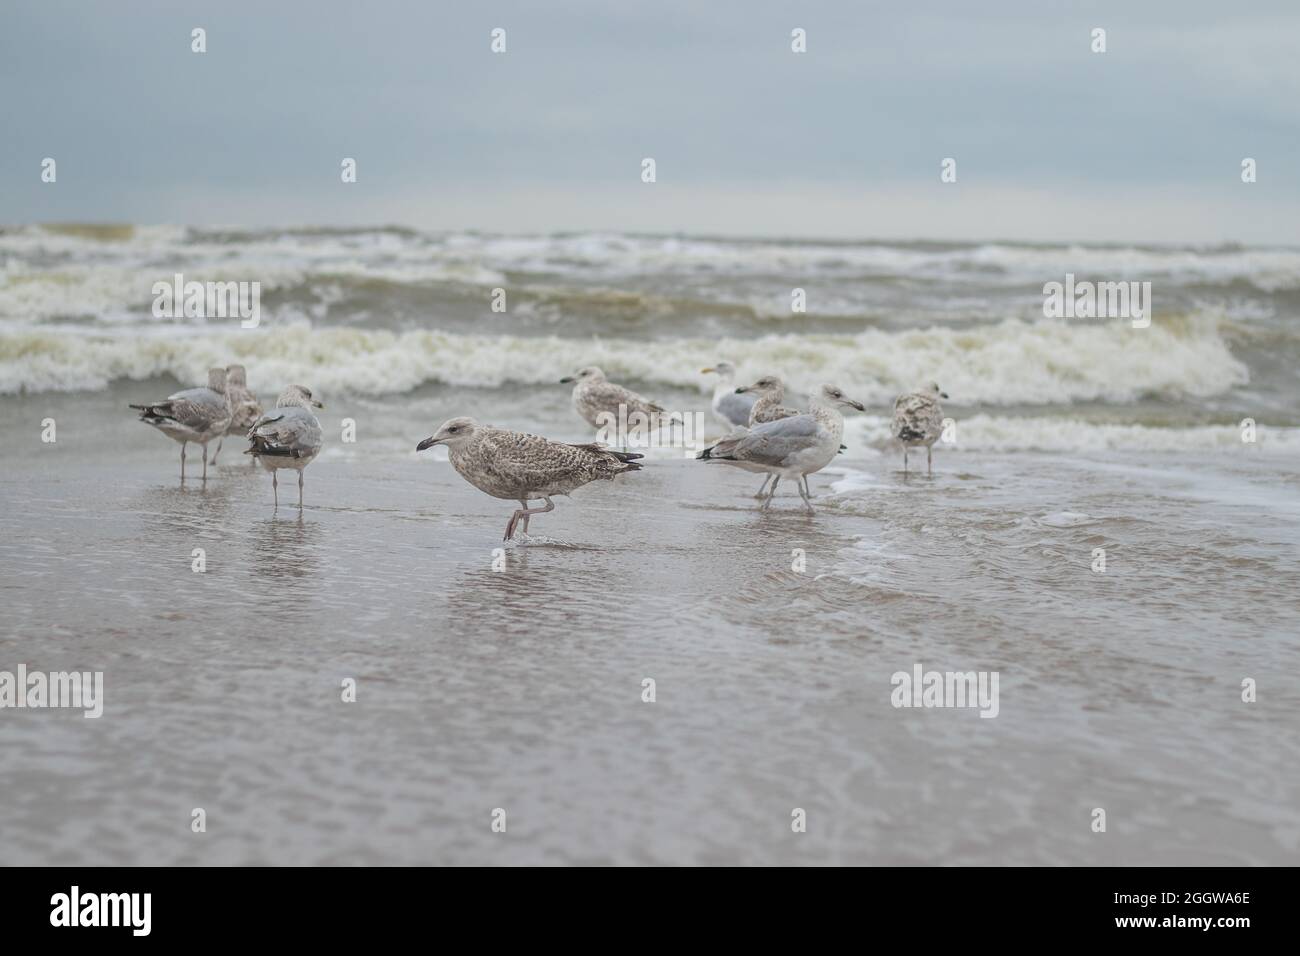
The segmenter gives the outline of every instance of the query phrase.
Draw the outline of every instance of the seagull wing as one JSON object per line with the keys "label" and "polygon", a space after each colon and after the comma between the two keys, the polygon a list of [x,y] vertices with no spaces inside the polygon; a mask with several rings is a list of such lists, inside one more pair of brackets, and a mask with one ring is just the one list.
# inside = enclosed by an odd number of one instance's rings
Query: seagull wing
{"label": "seagull wing", "polygon": [[252,446],[247,453],[274,457],[301,458],[314,456],[321,449],[322,435],[319,423],[315,416],[305,409],[295,406],[276,409],[258,419],[247,434]]}
{"label": "seagull wing", "polygon": [[711,449],[710,457],[751,462],[755,464],[779,467],[794,453],[816,446],[821,440],[821,427],[812,415],[803,414],[757,425],[741,433],[723,440]]}
{"label": "seagull wing", "polygon": [[625,405],[629,414],[637,410],[647,415],[661,413],[665,410],[661,406],[626,388],[609,382],[603,382],[592,386],[589,390],[589,396],[599,407],[613,411],[620,405]]}

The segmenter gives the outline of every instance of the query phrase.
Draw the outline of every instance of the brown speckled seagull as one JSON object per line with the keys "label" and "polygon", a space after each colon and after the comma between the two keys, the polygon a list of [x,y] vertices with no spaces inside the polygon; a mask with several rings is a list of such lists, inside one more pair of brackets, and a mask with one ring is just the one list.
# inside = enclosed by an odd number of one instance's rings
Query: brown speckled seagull
{"label": "brown speckled seagull", "polygon": [[[227,365],[226,393],[230,400],[232,417],[225,435],[245,436],[254,423],[263,413],[263,408],[248,388],[245,367],[239,364]],[[216,452],[212,455],[211,462],[215,466],[224,441],[224,435],[219,441]]]}
{"label": "brown speckled seagull", "polygon": [[[737,387],[734,393],[754,399],[747,421],[741,424],[751,426],[794,416],[800,412],[782,405],[785,395],[785,384],[779,377],[774,375],[765,375],[750,385]],[[751,470],[767,474],[758,493],[754,497],[760,500],[766,498],[765,491],[773,476],[755,465]],[[807,491],[805,479],[804,490]]]}
{"label": "brown speckled seagull", "polygon": [[944,416],[939,400],[949,398],[937,383],[930,382],[913,392],[901,395],[895,401],[893,419],[891,425],[891,434],[903,446],[905,475],[908,467],[908,448],[924,446],[927,451],[927,474],[931,473],[932,446],[942,436]]}
{"label": "brown speckled seagull", "polygon": [[[527,434],[480,424],[470,417],[457,417],[444,422],[436,433],[418,444],[416,450],[421,451],[440,444],[447,447],[450,462],[458,474],[481,491],[500,499],[518,501],[522,507],[514,512],[507,526],[503,540],[511,540],[522,519],[522,532],[527,533],[530,516],[555,509],[550,496],[565,495],[595,480],[612,480],[615,476],[642,468],[633,460],[644,457],[640,454],[612,451],[599,444],[566,444]],[[537,499],[545,501],[545,507],[530,509],[528,502]]]}
{"label": "brown speckled seagull", "polygon": [[[582,418],[595,428],[607,427],[620,419],[620,405],[625,408],[625,420],[638,413],[645,416],[648,427],[657,428],[666,412],[661,406],[626,388],[607,381],[604,373],[599,367],[591,366],[580,369],[575,375],[562,378],[560,384],[575,383],[572,395],[573,408]],[[613,416],[602,421],[602,415]]]}
{"label": "brown speckled seagull", "polygon": [[736,389],[737,394],[756,394],[757,398],[750,412],[749,426],[795,416],[800,411],[781,405],[785,397],[785,383],[776,375],[766,375],[749,386],[743,386]]}

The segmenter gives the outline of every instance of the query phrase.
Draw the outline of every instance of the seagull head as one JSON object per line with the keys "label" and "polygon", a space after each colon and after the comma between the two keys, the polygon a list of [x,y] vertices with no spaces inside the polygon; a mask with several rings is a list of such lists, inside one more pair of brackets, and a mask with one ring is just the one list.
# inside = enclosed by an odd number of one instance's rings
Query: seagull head
{"label": "seagull head", "polygon": [[813,399],[834,407],[842,406],[860,411],[865,411],[864,405],[858,401],[848,398],[840,388],[832,384],[824,384],[818,391],[813,394]]}
{"label": "seagull head", "polygon": [[948,394],[942,390],[936,382],[931,381],[925,384],[920,390],[924,394],[932,395],[933,397],[947,399],[949,398]]}
{"label": "seagull head", "polygon": [[416,451],[422,451],[439,444],[455,447],[463,443],[472,437],[479,425],[473,418],[463,416],[450,419],[443,423],[434,435],[420,442],[416,447]]}
{"label": "seagull head", "polygon": [[589,366],[581,369],[576,372],[574,376],[567,376],[559,380],[561,384],[576,382],[587,384],[588,383],[597,383],[605,381],[605,375],[599,367]]}
{"label": "seagull head", "polygon": [[228,384],[240,387],[246,387],[247,383],[246,378],[246,370],[244,366],[240,364],[233,364],[226,367]]}
{"label": "seagull head", "polygon": [[208,374],[208,387],[212,390],[224,395],[227,382],[227,370],[223,368],[210,368]]}
{"label": "seagull head", "polygon": [[701,369],[701,374],[715,373],[724,381],[732,378],[735,372],[735,368],[733,364],[725,360],[717,362],[714,366]]}
{"label": "seagull head", "polygon": [[735,393],[740,394],[751,392],[756,392],[774,397],[778,402],[784,398],[785,387],[784,382],[776,375],[765,375],[750,385],[738,387]]}
{"label": "seagull head", "polygon": [[307,387],[294,384],[286,387],[277,400],[276,407],[283,407],[296,406],[306,408],[314,407],[320,409],[324,408],[324,404],[313,398],[312,393]]}

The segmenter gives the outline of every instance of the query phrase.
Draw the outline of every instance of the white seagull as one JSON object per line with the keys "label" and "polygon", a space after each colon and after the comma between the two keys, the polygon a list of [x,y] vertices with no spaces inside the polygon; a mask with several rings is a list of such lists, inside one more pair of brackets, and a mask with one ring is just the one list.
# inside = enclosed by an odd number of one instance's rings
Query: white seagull
{"label": "white seagull", "polygon": [[222,368],[211,368],[209,372],[208,386],[180,390],[161,402],[128,406],[141,412],[140,419],[181,443],[181,478],[185,477],[186,445],[190,442],[200,443],[203,453],[203,481],[206,477],[208,443],[224,434],[232,416],[232,409],[226,391],[227,371]]}
{"label": "white seagull", "polygon": [[[800,414],[799,410],[784,406],[785,385],[782,379],[775,375],[766,375],[749,386],[736,388],[737,393],[757,395],[748,424],[750,426],[791,417]],[[768,475],[755,498],[762,499],[768,482],[772,476]],[[802,479],[804,496],[812,498],[806,477]],[[841,445],[840,449],[841,453],[845,446]]]}
{"label": "white seagull", "polygon": [[[766,471],[775,477],[761,510],[768,510],[780,478],[799,479],[823,469],[838,453],[843,432],[843,418],[839,407],[847,407],[863,411],[863,404],[846,397],[837,386],[826,384],[811,396],[811,412],[742,429],[700,453],[696,458],[708,461],[722,461],[750,470]],[[805,486],[798,484],[806,509],[811,513],[813,509]]]}
{"label": "white seagull", "polygon": [[303,470],[319,453],[323,443],[321,426],[311,409],[324,407],[322,403],[314,399],[310,390],[300,385],[289,385],[281,394],[274,409],[258,418],[247,433],[251,446],[245,453],[254,456],[273,476],[274,505],[278,508],[278,481],[276,475],[277,469],[290,468],[298,471],[299,507],[303,507]]}
{"label": "white seagull", "polygon": [[734,384],[735,366],[727,361],[719,361],[714,366],[701,369],[701,374],[717,374],[718,382],[714,389],[711,407],[715,418],[729,430],[738,426],[746,426],[750,424],[750,412],[757,400],[757,396],[744,393],[744,389],[737,389]]}

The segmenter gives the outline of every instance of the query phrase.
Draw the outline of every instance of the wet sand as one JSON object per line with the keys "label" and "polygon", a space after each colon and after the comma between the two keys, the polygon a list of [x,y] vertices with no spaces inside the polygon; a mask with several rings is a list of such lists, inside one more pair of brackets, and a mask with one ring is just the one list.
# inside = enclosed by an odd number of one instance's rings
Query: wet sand
{"label": "wet sand", "polygon": [[[813,478],[819,513],[805,517],[790,493],[766,517],[755,511],[756,476],[681,460],[656,460],[629,479],[587,487],[532,522],[533,540],[495,553],[512,507],[470,489],[444,462],[408,455],[324,457],[308,469],[302,516],[291,483],[273,512],[269,477],[227,449],[212,481],[178,483],[175,444],[134,432],[109,454],[81,455],[74,441],[18,454],[3,471],[0,564],[5,611],[0,668],[103,670],[104,716],[92,721],[71,710],[0,711],[0,773],[7,782],[0,828],[0,864],[522,863],[1243,864],[1294,862],[1300,840],[1300,658],[1295,644],[1297,515],[1275,495],[1300,475],[1296,461],[1221,461],[1192,472],[1182,457],[1064,461],[1036,455],[936,455],[936,478],[901,480],[894,459],[866,454],[836,464],[849,473]],[[924,668],[1000,671],[1000,713],[891,707],[890,674]],[[1111,551],[1105,576],[1088,568],[1096,546]],[[1259,701],[1241,703],[1240,680],[1258,679]],[[1092,808],[1107,809],[1107,833],[1090,831]],[[807,833],[790,832],[794,807],[808,811]],[[207,833],[190,832],[194,807],[207,811]],[[491,832],[493,808],[507,810],[507,832]],[[356,703],[340,700],[345,677],[358,681]],[[206,550],[206,572],[191,571],[193,548]],[[656,680],[656,702],[641,701],[643,678]]]}

